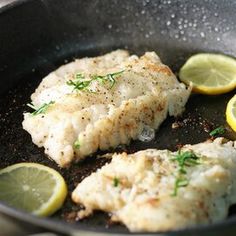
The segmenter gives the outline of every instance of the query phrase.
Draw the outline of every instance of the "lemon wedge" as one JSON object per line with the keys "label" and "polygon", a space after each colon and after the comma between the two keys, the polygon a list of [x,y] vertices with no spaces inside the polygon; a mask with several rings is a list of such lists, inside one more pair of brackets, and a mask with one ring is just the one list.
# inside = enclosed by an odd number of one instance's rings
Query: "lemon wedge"
{"label": "lemon wedge", "polygon": [[226,118],[227,122],[234,131],[236,132],[236,95],[234,95],[230,100],[227,105],[226,112]]}
{"label": "lemon wedge", "polygon": [[66,197],[67,193],[67,187],[65,182],[62,176],[55,170],[46,166],[40,164],[32,163],[18,163],[20,164],[15,164],[0,170],[0,201],[4,202],[10,206],[26,211],[38,216],[48,216],[52,214],[58,210],[62,205]]}
{"label": "lemon wedge", "polygon": [[236,88],[236,60],[228,56],[219,54],[204,53],[200,53],[190,57],[180,70],[179,75],[180,80],[188,85],[192,83],[193,91],[205,94],[212,95],[222,94],[230,91]]}

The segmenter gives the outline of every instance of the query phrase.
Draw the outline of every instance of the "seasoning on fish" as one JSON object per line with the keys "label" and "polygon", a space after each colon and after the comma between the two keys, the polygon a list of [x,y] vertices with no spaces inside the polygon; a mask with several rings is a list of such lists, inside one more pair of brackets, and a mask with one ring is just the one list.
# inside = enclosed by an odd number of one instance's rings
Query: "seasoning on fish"
{"label": "seasoning on fish", "polygon": [[[150,149],[134,153],[129,155],[125,153],[113,155],[111,162],[84,179],[76,188],[72,194],[72,198],[74,202],[84,205],[85,210],[81,210],[78,214],[79,219],[87,216],[95,210],[100,210],[111,213],[113,221],[117,221],[122,223],[127,226],[130,231],[134,232],[147,231],[151,232],[173,230],[184,228],[199,224],[212,223],[223,219],[227,217],[229,206],[236,203],[236,142],[224,142],[224,138],[218,138],[213,141],[210,141],[193,145],[186,145],[178,152],[171,152],[167,150],[160,150]],[[114,184],[114,179],[118,179],[117,184]],[[178,181],[178,186],[176,191],[176,184]]]}
{"label": "seasoning on fish", "polygon": [[[128,52],[123,50],[117,50],[102,56],[79,59],[72,62],[61,67],[44,78],[36,90],[31,96],[32,102],[31,106],[35,110],[33,116],[29,113],[24,114],[23,128],[31,135],[33,141],[36,145],[45,149],[45,153],[59,165],[64,168],[69,165],[74,161],[76,162],[95,152],[99,149],[104,150],[117,147],[120,144],[127,144],[132,140],[137,139],[144,129],[148,127],[152,129],[157,129],[166,118],[168,114],[171,116],[179,116],[182,112],[192,89],[187,87],[178,81],[168,66],[162,64],[158,56],[153,52],[147,52],[143,56],[139,57],[135,55],[129,56]],[[37,112],[41,107],[45,108],[45,104],[50,104],[41,112]]]}

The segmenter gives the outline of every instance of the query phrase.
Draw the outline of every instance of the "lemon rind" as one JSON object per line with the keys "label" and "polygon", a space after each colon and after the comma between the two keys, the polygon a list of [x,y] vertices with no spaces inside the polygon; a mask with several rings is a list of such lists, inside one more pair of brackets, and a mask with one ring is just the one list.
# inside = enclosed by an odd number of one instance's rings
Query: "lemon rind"
{"label": "lemon rind", "polygon": [[[0,175],[4,173],[10,172],[18,168],[26,167],[30,167],[39,169],[47,172],[51,174],[55,180],[56,184],[54,188],[54,190],[51,197],[46,203],[42,204],[40,208],[33,211],[31,213],[38,216],[48,216],[56,212],[62,205],[63,204],[68,192],[66,183],[65,182],[62,176],[55,170],[46,166],[37,163],[33,163],[29,162],[31,163],[19,163],[12,165],[0,170]],[[60,191],[57,190],[60,189]]]}

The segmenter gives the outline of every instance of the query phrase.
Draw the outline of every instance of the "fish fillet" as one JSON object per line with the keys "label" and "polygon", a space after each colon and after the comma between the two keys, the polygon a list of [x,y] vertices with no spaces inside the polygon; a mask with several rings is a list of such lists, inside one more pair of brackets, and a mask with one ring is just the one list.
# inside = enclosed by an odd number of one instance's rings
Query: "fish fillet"
{"label": "fish fillet", "polygon": [[86,209],[79,212],[78,215],[82,218],[90,214],[95,210],[101,210],[112,213],[112,220],[121,222],[128,227],[130,231],[136,232],[141,231],[163,231],[183,228],[198,224],[211,223],[224,219],[228,213],[228,209],[230,205],[236,203],[236,143],[230,142],[224,143],[222,138],[218,138],[213,142],[207,142],[194,145],[187,145],[182,148],[182,152],[191,152],[199,157],[199,163],[185,168],[186,173],[184,174],[189,183],[184,186],[179,188],[177,194],[173,195],[177,176],[178,168],[177,162],[172,159],[177,153],[173,153],[167,150],[160,150],[150,149],[134,153],[129,155],[125,153],[113,155],[111,163],[107,164],[83,180],[76,188],[72,194],[73,201],[84,205]]}
{"label": "fish fillet", "polygon": [[[128,144],[132,139],[136,139],[146,126],[156,130],[167,116],[177,116],[181,114],[188,99],[191,88],[186,88],[184,84],[178,82],[175,76],[167,66],[162,64],[158,56],[153,52],[147,52],[141,57],[133,55],[129,56],[128,52],[123,50],[117,50],[99,57],[79,59],[61,67],[44,78],[36,90],[31,97],[33,105],[38,108],[53,101],[49,107],[42,113],[35,115],[28,113],[24,114],[23,128],[30,133],[33,142],[38,146],[44,148],[47,155],[62,167],[66,167],[73,161],[77,161],[95,152],[99,149],[104,150],[123,144]],[[97,75],[102,76],[119,72],[112,87],[110,83],[103,83],[98,80],[94,80],[87,89],[78,90],[68,85],[68,81],[75,81],[76,74],[83,75],[84,79],[88,80],[92,77]],[[80,144],[75,147],[75,143]]]}

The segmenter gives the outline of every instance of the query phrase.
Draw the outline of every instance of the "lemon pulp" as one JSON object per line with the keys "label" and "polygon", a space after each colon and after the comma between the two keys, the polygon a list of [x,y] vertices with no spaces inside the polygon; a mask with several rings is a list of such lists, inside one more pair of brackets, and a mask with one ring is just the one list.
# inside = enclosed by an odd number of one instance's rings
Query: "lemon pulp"
{"label": "lemon pulp", "polygon": [[67,193],[67,187],[65,182],[63,178],[57,171],[53,169],[40,164],[32,163],[20,163],[5,168],[0,171],[0,201],[4,202],[9,205],[16,208],[29,212],[35,215],[42,216],[48,216],[52,214],[59,209],[62,205],[66,197]]}
{"label": "lemon pulp", "polygon": [[180,70],[179,75],[180,80],[185,83],[193,85],[193,91],[205,94],[213,95],[226,93],[232,90],[236,87],[236,60],[228,56],[223,55],[219,54],[205,53],[201,53],[190,57]]}
{"label": "lemon pulp", "polygon": [[234,95],[230,100],[227,105],[226,112],[226,118],[227,122],[234,131],[236,132],[236,95]]}

